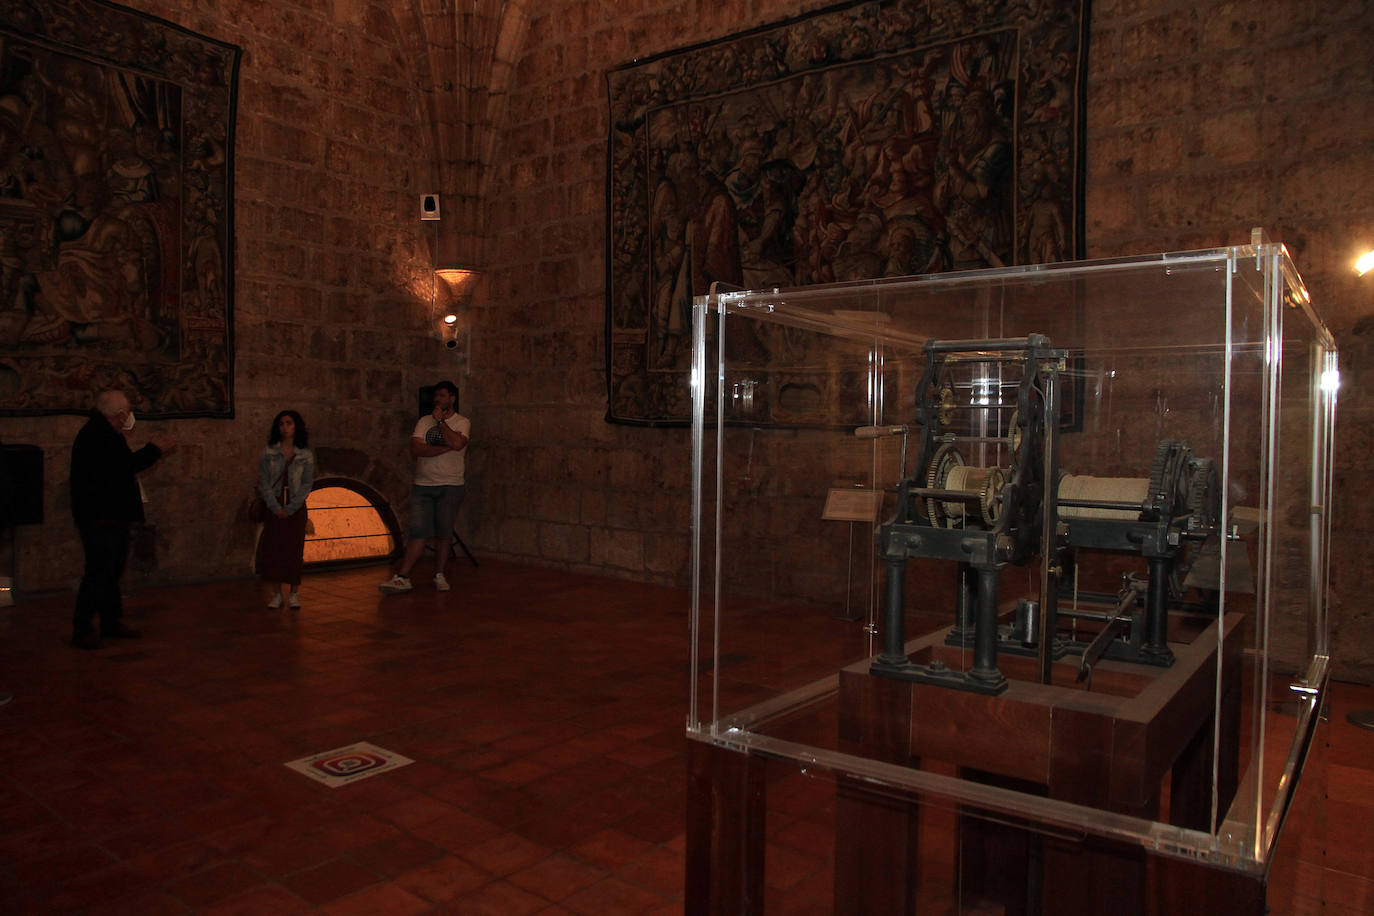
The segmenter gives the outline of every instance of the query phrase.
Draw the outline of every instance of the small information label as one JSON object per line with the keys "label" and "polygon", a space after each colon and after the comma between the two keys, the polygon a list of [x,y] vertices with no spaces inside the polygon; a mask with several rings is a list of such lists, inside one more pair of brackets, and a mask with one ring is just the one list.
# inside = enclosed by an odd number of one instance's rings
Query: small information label
{"label": "small information label", "polygon": [[822,516],[823,520],[838,520],[856,522],[876,522],[880,511],[884,495],[882,491],[864,488],[833,488],[829,490]]}

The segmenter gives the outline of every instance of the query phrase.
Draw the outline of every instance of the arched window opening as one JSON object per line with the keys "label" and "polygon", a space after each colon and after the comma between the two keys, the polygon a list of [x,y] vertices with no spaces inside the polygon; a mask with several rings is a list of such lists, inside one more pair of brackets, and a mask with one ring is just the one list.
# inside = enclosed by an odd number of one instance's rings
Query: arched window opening
{"label": "arched window opening", "polygon": [[316,482],[306,503],[314,532],[307,534],[304,549],[304,561],[307,566],[360,565],[383,562],[394,558],[400,552],[402,541],[396,519],[388,504],[370,487],[344,478],[323,478]]}

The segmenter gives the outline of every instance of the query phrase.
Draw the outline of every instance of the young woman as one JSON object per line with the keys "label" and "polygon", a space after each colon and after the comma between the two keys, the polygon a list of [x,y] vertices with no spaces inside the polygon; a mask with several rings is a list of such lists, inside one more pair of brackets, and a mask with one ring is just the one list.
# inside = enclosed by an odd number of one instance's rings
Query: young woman
{"label": "young woman", "polygon": [[292,610],[300,607],[298,591],[303,563],[303,548],[307,522],[306,500],[312,490],[315,468],[314,456],[308,447],[308,430],[299,412],[284,409],[273,420],[268,439],[259,461],[258,490],[266,504],[268,512],[258,546],[256,569],[261,580],[275,586],[268,608],[279,609],[285,602]]}

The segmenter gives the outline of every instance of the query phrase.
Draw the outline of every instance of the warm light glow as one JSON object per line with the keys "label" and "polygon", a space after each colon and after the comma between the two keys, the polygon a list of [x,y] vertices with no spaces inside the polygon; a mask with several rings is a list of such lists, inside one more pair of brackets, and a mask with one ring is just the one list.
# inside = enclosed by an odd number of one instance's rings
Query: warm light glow
{"label": "warm light glow", "polygon": [[444,316],[443,320],[446,325],[453,325],[457,320],[457,315],[451,313]]}
{"label": "warm light glow", "polygon": [[1355,263],[1355,270],[1361,277],[1374,268],[1374,249],[1363,254]]}
{"label": "warm light glow", "polygon": [[1338,390],[1340,383],[1339,369],[1326,369],[1322,374],[1320,384],[1322,390],[1328,392],[1334,392]]}
{"label": "warm light glow", "polygon": [[450,267],[435,269],[436,275],[445,282],[453,296],[458,299],[464,299],[475,284],[479,276],[479,272],[475,269]]}
{"label": "warm light glow", "polygon": [[346,487],[326,486],[312,491],[307,500],[307,506],[316,531],[307,537],[304,549],[305,563],[312,563],[388,556],[395,550],[396,544],[376,508],[360,493]]}

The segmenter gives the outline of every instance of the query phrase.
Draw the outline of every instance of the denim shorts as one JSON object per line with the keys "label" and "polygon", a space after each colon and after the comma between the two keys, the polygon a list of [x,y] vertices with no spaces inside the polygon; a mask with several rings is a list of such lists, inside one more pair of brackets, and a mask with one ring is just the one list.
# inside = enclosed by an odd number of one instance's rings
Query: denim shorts
{"label": "denim shorts", "polygon": [[453,525],[464,497],[465,486],[432,486],[412,485],[409,534],[410,538],[434,538],[447,539],[453,537]]}

